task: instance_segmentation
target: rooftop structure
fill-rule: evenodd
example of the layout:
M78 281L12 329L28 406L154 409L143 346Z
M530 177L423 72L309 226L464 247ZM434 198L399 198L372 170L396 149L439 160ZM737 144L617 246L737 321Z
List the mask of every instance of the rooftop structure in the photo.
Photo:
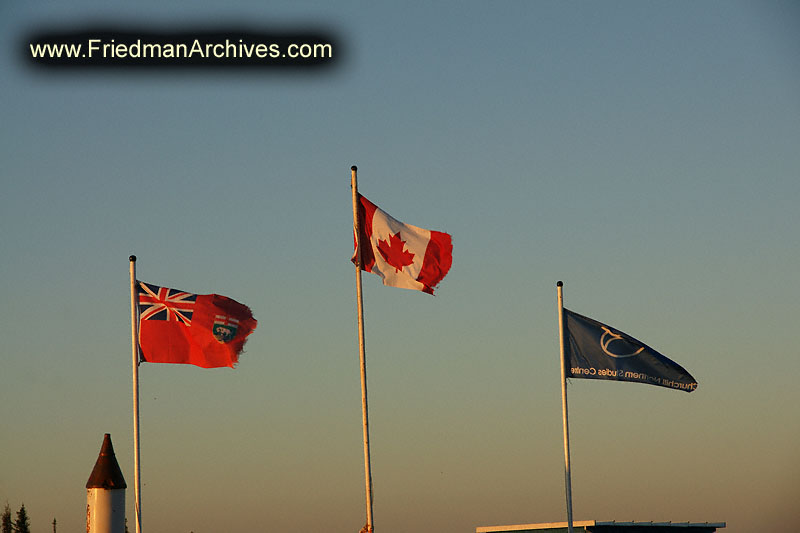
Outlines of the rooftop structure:
M588 521L573 521L573 531L578 532L609 533L677 533L681 532L692 533L713 533L726 526L726 522L717 522L713 523L705 522L694 523L688 522L639 522L597 521L592 520ZM476 533L540 533L544 532L555 533L568 533L568 524L564 521L554 523L548 523L488 526L476 528Z

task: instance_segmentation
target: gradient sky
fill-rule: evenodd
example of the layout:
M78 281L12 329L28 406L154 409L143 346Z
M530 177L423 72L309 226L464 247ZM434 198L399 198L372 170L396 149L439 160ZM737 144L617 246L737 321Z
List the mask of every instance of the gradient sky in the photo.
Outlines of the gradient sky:
M565 281L565 306L635 336L686 367L701 385L691 394L638 384L573 380L569 385L575 519L728 522L727 532L774 531L800 518L800 351L797 340L800 293L800 8L794 2L688 1L553 2L201 2L178 6L149 1L128 5L86 1L34 3L11 0L0 5L0 225L0 364L0 505L26 505L35 532L47 531L55 517L62 532L85 528L85 485L107 431L128 482L128 518L133 523L133 457L128 256L136 253L139 279L192 292L225 294L251 306L259 323L236 370L149 364L140 366L144 532L357 531L364 523L363 464L349 168L358 164L360 192L401 221L453 234L455 264L435 296L382 286L377 275L363 275L376 531L465 533L478 526L565 520L555 283ZM24 65L24 36L43 27L124 24L152 30L221 24L283 29L318 26L338 36L333 68L284 71L48 71Z

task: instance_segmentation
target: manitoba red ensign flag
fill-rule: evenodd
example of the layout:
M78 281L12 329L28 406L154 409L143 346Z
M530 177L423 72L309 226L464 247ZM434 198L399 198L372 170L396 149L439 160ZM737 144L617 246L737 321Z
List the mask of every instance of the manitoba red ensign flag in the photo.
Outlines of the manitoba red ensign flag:
M236 364L248 336L256 327L257 323L248 307L232 299L215 294L199 295L137 281L139 316L139 342L143 361L157 363L192 364L203 368L232 367Z
M360 241L362 245L362 270L375 273L381 277L384 285L417 290L432 294L436 286L447 275L452 263L452 240L450 234L425 229L403 223L395 219L364 197L359 195L358 213L360 229Z

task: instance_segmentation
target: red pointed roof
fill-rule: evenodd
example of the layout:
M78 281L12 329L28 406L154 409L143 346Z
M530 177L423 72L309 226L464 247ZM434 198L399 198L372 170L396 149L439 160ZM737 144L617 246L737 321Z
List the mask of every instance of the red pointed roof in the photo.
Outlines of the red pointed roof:
M125 489L127 486L123 475L115 456L110 434L106 433L103 442L99 456L86 485L86 489L97 488L101 488L109 490L118 489Z

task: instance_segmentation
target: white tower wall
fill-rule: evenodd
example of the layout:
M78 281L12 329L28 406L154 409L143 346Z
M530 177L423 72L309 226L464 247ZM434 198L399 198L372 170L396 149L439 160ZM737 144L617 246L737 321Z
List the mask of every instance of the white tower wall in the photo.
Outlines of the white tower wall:
M87 490L87 533L125 533L125 489L108 490L103 488L92 488Z

